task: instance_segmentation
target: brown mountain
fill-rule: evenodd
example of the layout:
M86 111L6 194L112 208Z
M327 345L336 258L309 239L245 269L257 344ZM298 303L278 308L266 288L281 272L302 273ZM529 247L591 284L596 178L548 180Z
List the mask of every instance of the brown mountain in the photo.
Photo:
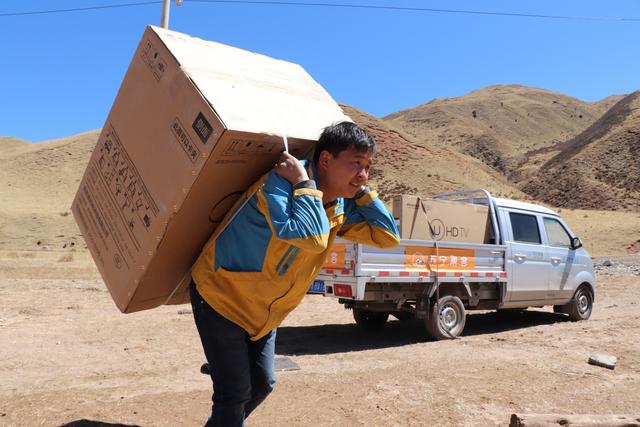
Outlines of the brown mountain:
M377 141L378 151L371 176L372 185L379 190L383 199L388 201L392 196L400 194L412 194L428 196L441 192L452 191L467 188L485 188L497 195L508 197L528 198L502 176L502 175L476 159L443 146L421 144L413 137L391 127L382 120L351 107L342 104L343 110L357 123L367 129Z
M601 100L594 103L593 104L599 107L605 111L605 112L618 102L623 99L626 95L611 95Z
M10 137L4 137L0 136L0 157L10 156L17 153L27 150L32 144L27 141L18 138Z
M599 118L619 97L613 96L595 103L587 103L574 98L546 90L515 85L501 85L486 87L457 98L436 99L426 104L394 113L384 118L386 123L414 137L421 146L445 146L478 159L516 181L521 179L521 167L527 160L529 151L541 149L571 138L585 129Z
M530 196L522 192L503 175L479 160L433 140L425 141L398 130L388 122L344 105L346 113L375 136L379 149L371 176L372 186L378 189L386 202L395 194L416 194L427 196L440 192L468 188L486 188L496 195L525 200L531 197L558 206L614 209L625 204L629 210L636 207L639 199L638 141L640 101L637 92L617 102L609 112L575 137L529 151L532 166L548 171L520 181ZM69 209L78 185L100 131L93 131L67 138L35 144L14 138L0 137L0 221L0 250L20 250L47 249L54 252L82 249L84 244ZM639 218L635 212L608 213L565 210L564 214L581 236L588 237L590 246L598 244L600 253L615 253L635 248ZM617 218L626 224L625 228L608 230L610 246L604 247L598 239L601 220L605 217ZM600 101L602 109L616 98Z
M11 249L45 247L52 249L61 249L83 243L69 209L91 153L99 135L99 131L93 131L63 139L33 144L11 138L0 138L0 199L4 201L0 208L0 247ZM477 160L442 147L426 147L415 143L412 138L392 129L381 120L347 106L343 106L347 114L372 132L378 142L379 150L372 175L372 186L379 190L384 200L388 201L393 195L410 193L428 196L438 192L467 188L486 188L499 195L527 198L525 194L516 189L502 176Z
M603 116L577 136L559 144L530 153L533 161L540 164L539 172L524 182L521 188L536 198L556 206L578 208L618 210L619 209L640 209L640 90L623 98L607 111Z
M69 209L85 168L98 137L100 131L93 131L62 139L34 144L11 138L0 137L0 199L3 203L0 207L0 247L11 248L33 248L39 246L46 246L52 248L61 248L66 245L83 243Z

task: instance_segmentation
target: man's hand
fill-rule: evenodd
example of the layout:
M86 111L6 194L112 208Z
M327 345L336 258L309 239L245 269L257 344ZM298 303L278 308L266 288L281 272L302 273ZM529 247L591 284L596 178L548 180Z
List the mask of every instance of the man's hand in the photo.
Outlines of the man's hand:
M287 152L283 152L280 158L274 167L275 170L278 175L284 178L293 185L295 185L303 181L309 180L307 172L298 159Z

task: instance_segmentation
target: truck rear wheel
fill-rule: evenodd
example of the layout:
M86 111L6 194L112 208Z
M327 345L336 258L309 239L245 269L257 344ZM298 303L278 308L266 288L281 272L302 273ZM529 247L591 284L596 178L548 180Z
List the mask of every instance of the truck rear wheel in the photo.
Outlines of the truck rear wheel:
M466 320L466 315L464 306L461 300L457 296L451 295L441 297L437 304L433 304L430 315L425 320L425 325L428 335L436 340L452 339L458 337L462 332L464 328Z
M374 312L356 308L353 308L353 316L356 323L359 327L365 330L370 331L374 331L381 330L384 326L388 319L390 313L378 312Z

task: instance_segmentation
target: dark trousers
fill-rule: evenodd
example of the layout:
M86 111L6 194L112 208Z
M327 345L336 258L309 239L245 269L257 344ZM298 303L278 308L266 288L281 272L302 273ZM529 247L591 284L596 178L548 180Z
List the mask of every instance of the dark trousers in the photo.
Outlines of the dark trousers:
M203 299L192 282L190 288L191 301L195 322L199 333L213 383L212 413L205 426L228 427L243 426L245 418L265 399L275 386L274 357L276 333L275 329L258 341L251 341L247 332L239 326L220 315Z

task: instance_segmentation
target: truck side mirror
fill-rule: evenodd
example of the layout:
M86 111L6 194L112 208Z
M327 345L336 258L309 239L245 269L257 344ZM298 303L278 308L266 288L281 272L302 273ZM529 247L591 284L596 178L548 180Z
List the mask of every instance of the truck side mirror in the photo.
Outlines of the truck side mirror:
M583 246L581 239L578 237L573 237L571 240L571 249L577 249Z

